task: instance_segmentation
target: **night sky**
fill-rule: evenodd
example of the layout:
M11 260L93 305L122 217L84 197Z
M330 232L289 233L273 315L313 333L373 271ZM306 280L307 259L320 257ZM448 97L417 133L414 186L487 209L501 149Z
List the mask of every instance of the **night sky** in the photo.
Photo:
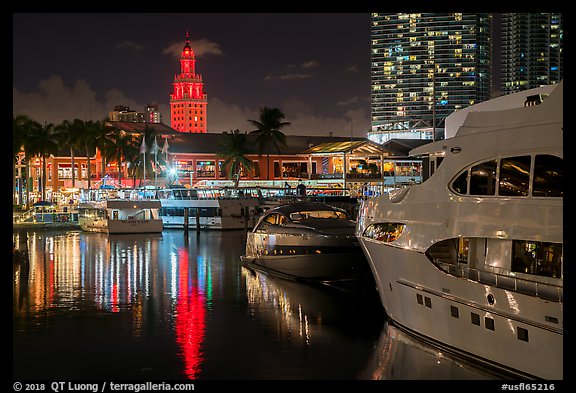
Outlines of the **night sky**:
M188 30L196 59L196 72L202 75L208 99L208 132L216 133L237 129L250 132L253 128L247 120L257 119L260 106L276 107L283 111L291 125L282 130L289 135L318 135L365 136L370 126L370 13L305 14L233 13L194 14L144 13L137 14L125 13L89 14L53 13L49 14L13 14L13 115L24 113L39 122L59 123L66 119L103 120L116 105L124 105L141 112L146 104L158 103L165 124L169 124L169 99L175 74L180 72L179 58Z

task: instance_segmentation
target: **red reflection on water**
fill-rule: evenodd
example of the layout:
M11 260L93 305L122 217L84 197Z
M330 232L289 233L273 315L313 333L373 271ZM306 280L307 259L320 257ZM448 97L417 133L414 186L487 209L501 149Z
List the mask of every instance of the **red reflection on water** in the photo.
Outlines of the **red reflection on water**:
M197 280L193 280L190 276L189 256L187 250L181 248L178 252L179 267L178 270L178 289L175 320L176 340L181 349L185 365L185 373L189 379L195 379L200 371L200 366L203 360L201 346L204 337L205 327L205 300L204 295L200 292Z
M111 311L114 312L119 312L119 290L118 283L114 282L112 287L111 300Z

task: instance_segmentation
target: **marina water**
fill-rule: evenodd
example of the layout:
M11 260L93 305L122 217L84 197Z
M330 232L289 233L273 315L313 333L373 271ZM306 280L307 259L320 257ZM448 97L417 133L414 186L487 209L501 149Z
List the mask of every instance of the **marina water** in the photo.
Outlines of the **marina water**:
M25 380L113 380L369 380L392 379L500 379L504 377L455 358L406 334L390 324L375 291L346 291L285 280L247 269L241 262L246 236L244 230L222 231L200 231L164 230L161 234L113 235L72 230L14 231L14 244L27 244L18 237L27 237L29 263L13 266L13 378Z

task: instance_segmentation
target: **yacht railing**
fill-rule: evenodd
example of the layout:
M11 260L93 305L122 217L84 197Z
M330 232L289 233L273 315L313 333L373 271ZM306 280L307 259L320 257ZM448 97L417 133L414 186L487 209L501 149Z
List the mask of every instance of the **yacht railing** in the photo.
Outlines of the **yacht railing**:
M135 201L153 199L157 198L156 190L152 189L89 189L91 190L81 189L78 201L81 203L88 202L97 202L107 200L128 200Z
M503 289L511 290L517 292L540 298L546 300L557 302L563 302L563 287L552 284L535 281L522 278L513 277L483 270L480 270L438 261L434 262L443 270L448 273L458 277L472 280L484 284Z
M30 210L21 214L13 216L13 223L54 223L77 222L78 220L78 212L39 212Z

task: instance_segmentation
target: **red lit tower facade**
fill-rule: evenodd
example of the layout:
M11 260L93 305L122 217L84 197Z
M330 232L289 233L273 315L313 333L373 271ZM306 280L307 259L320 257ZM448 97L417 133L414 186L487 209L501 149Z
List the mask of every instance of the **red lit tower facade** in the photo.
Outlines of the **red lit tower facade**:
M180 60L181 69L180 74L176 74L173 83L173 91L170 97L171 119L171 127L180 132L197 133L207 133L207 96L203 90L203 85L202 76L195 73L195 56L190 44L189 35L187 31L185 43Z

